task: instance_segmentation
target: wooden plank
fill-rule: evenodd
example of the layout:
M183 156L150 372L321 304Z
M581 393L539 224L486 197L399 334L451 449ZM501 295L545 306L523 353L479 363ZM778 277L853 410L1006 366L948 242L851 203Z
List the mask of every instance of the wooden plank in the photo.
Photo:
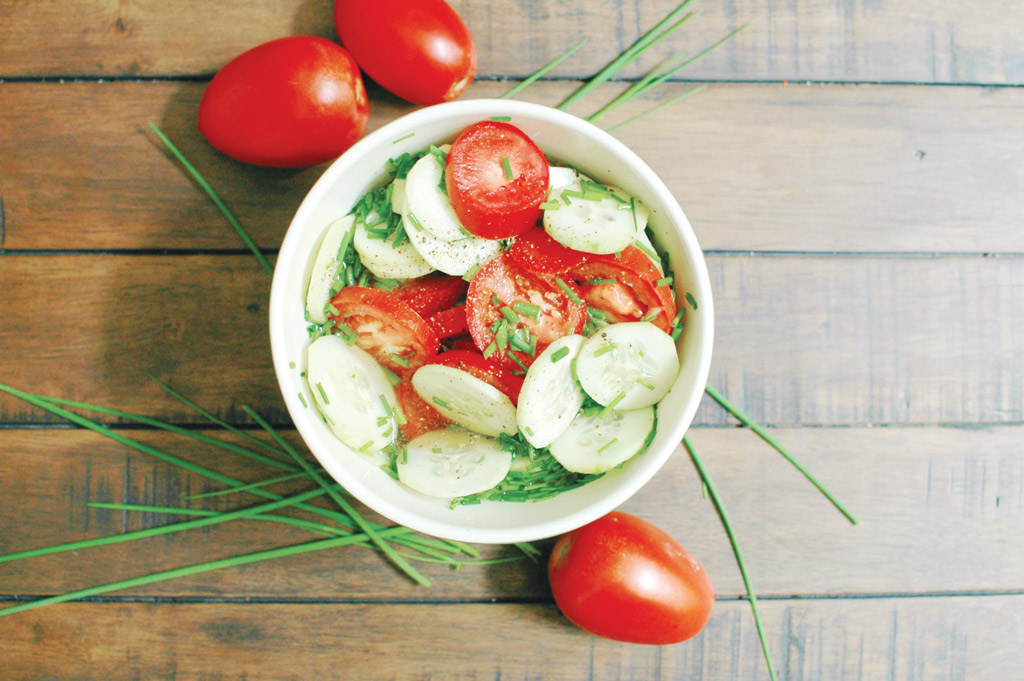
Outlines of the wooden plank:
M833 257L789 256L739 257L726 255L709 257L716 312L716 341L710 383L743 405L757 421L778 425L1020 423L1024 418L1024 321L1016 311L1024 292L1024 260L1015 258L951 257ZM149 371L228 418L245 420L239 409L246 403L279 423L285 416L270 362L266 317L269 278L250 254L231 256L130 256L60 255L4 257L0 273L0 348L0 375L5 383L44 394L101 403L127 405L149 415L194 422L197 417L168 399L145 375ZM0 422L54 422L7 396L0 396ZM726 423L721 411L702 409L697 423ZM53 304L39 304L44 291L61 293Z
M991 0L965 11L959 3L916 1L845 2L834 0L779 4L744 0L730 4L694 3L700 14L665 48L642 60L639 68L650 68L672 51L688 50L691 55L736 27L747 24L741 35L684 72L687 78L718 80L791 80L1015 84L1024 82L1024 53L1017 37L1024 26L1024 10L1012 0ZM267 40L291 34L313 34L335 39L332 5L328 0L265 2L234 0L188 7L151 0L127 4L106 0L77 0L57 6L4 0L0 5L0 77L109 76L208 76L238 53ZM481 77L525 76L586 35L588 44L554 74L565 77L589 77L675 7L679 0L595 3L585 6L553 0L506 2L451 1L479 43Z
M349 679L442 678L464 680L544 678L551 681L651 679L767 679L767 672L747 604L733 601L718 603L707 628L694 640L667 647L630 645L592 637L574 628L550 605L488 604L432 605L321 604L316 606L284 604L73 604L55 610L30 612L0 620L5 655L0 665L9 681L49 678L121 680L156 677L170 681L261 678L270 681L298 678ZM1019 673L1017 642L1024 636L1021 596L763 602L762 607L767 634L780 679L847 679L881 681L895 678L940 681L1003 681ZM46 654L59 646L63 655Z
M1020 426L976 430L945 428L817 428L777 429L772 432L860 518L862 525L852 527L802 476L751 432L729 428L692 429L692 440L723 497L757 592L766 596L845 597L878 594L966 593L1024 591L1024 555L1016 539L1024 513L1024 439ZM0 430L0 450L6 453L0 484L0 555L171 522L171 517L88 508L90 501L160 505L229 510L260 501L253 497L188 502L187 495L222 487L90 433L62 429ZM321 599L550 599L543 566L526 561L457 570L430 564L420 566L435 584L424 590L390 568L378 554L354 547L204 574L132 590L114 596ZM51 594L317 538L301 530L249 521L115 545L0 564L0 597ZM680 448L654 480L622 507L671 532L704 564L722 598L736 598L745 592L731 549L710 500L704 499L690 459ZM126 434L241 480L254 481L277 474L269 467L169 436L130 431ZM485 559L519 555L512 547L481 547ZM537 543L547 552L550 540Z
M679 199L705 250L832 252L929 252L1024 253L1024 181L1017 161L1024 153L1023 93L1020 89L715 85L686 102L679 103L615 133L656 170ZM213 150L194 127L202 83L119 82L115 83L9 83L0 88L0 129L19 130L0 147L0 166L10 170L1 189L6 224L0 249L243 249L242 242L202 191L194 185L146 127L151 120L161 126L219 193L257 243L272 250L279 245L293 213L324 166L302 171L261 169L231 161ZM556 105L576 84L543 82L526 90L520 98ZM610 126L688 88L677 84L651 100L633 102L601 122ZM414 108L389 98L375 97L370 129ZM619 90L615 84L572 109L583 115L593 112ZM507 89L507 83L484 83L471 89L471 97L497 96Z

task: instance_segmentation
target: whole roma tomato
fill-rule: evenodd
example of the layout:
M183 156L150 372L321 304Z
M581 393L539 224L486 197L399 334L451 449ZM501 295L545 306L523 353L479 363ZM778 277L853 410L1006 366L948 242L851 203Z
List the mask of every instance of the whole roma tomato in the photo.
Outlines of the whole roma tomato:
M365 74L386 90L413 103L427 105L450 101L458 97L474 79L477 66L477 52L472 36L461 18L444 0L337 0L335 4L335 24L341 42L351 53Z
M215 148L237 160L258 165L277 167L308 167L336 158L361 137L367 124L369 104L358 66L345 49L326 39L310 36L292 36L264 43L236 57L218 72L207 87L199 107L198 126L201 133Z
M677 643L696 636L709 620L714 600L712 581L700 564L670 535L647 521L626 513L613 512L583 527L563 535L556 543L548 563L549 581L558 607L574 624L596 635L624 642L661 645Z

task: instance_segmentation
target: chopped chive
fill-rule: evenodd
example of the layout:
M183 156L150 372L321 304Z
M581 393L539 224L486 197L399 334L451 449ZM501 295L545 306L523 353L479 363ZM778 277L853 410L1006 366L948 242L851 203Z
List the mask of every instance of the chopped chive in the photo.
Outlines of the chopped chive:
M551 355L551 362L553 363L559 361L568 355L570 351L568 347L562 347Z
M561 204L556 201L545 201L538 205L543 210L558 210Z
M673 342L678 341L682 334L684 329L684 325L680 325L673 327L671 335Z
M690 305L695 312L698 308L697 302L693 295L689 292L686 292L685 296L687 301Z
M597 451L598 454L602 454L608 449L613 446L619 441L614 436L611 440L606 443L600 448Z
M638 241L633 244L636 246L646 254L654 261L659 261L660 259L657 253L652 250L644 244Z
M602 409L600 413L601 417L605 416L608 412L613 410L615 406L625 398L626 394L624 391L620 391L616 397L606 405Z
M379 394L379 399L388 417L394 417L394 411L383 394Z
M614 284L618 281L614 279L600 278L596 278L582 283L584 285L593 285L610 284Z
M705 392L720 405L749 428L782 455L816 487L821 491L830 502L854 525L859 524L859 520L802 464L793 456L763 428L732 403L723 395L709 386L705 386Z
M511 122L511 116L490 116L489 120L497 122Z
M150 127L161 141L187 170L223 214L260 263L268 273L273 274L273 268L252 239L249 236L210 185L162 131L155 124L149 123Z
M672 326L674 327L679 325L685 315L686 311L685 308L680 308L677 313L672 322Z
M566 282L559 277L556 277L556 283L570 299L573 303L579 305L583 302L579 297L566 283Z
M308 405L302 392L299 392L298 395L299 399L302 404L304 408L308 408Z
M501 306L500 311L508 323L514 325L518 324L520 321L516 313L511 306Z
M369 453L373 448L374 442L371 440L364 443L357 449L361 452L365 453Z
M391 355L390 358L391 361L404 367L409 367L410 365L409 361L405 358L398 355Z
M534 434L534 432L530 426L525 426L524 428L524 432L528 435L532 437Z
M412 137L415 135L415 132L411 132L403 136L392 141L392 144L396 144Z
M521 82L498 97L504 99L510 98L533 83L574 53L586 43L586 39L583 39L564 53L542 67Z
M760 615L757 597L751 583L740 548L727 513L718 494L717 490L706 470L701 459L687 437L683 436L683 442L716 509L728 537L741 574L751 607L762 649L768 669L770 678L775 681L776 677L769 648L766 641Z
M512 170L509 156L503 154L501 161L504 173L506 180L510 181L515 179L515 177Z
M613 342L606 344L593 353L593 357L598 357L608 353L612 351L618 346Z
M485 359L491 357L497 349L496 343L492 340L485 348L482 353Z
M673 277L668 276L660 279L655 282L656 287L672 285L673 281Z
M316 382L316 387L321 397L322 402L325 406L330 404L330 401L325 392L325 391L320 382Z
M535 321L539 320L542 311L541 307L535 304L522 301L517 301L512 304L512 309L517 313L529 317Z
M394 371L383 365L380 365L389 381L393 386L397 386L402 382L402 378L396 373Z
M472 279L482 266L478 263L472 266L462 277L464 281L471 281Z
M508 343L509 334L507 325L502 325L495 334L495 342L499 351L504 351Z
M424 228L417 217L411 212L407 212L406 215L417 231L424 231Z
M636 380L636 382L643 387L650 390L655 390L656 386L650 382L642 378Z
M513 353L509 352L511 353L507 353L507 356L521 368L525 372L529 370L524 363L517 357ZM512 372L515 373L517 372Z
M453 410L450 404L443 399L437 396L432 396L432 401L436 404L444 408L449 410Z

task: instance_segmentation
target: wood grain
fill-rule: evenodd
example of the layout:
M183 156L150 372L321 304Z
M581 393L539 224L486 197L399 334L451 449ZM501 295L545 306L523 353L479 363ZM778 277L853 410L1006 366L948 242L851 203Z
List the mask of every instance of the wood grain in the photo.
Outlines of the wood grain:
M488 604L432 605L384 604L74 604L0 620L0 636L6 648L0 667L10 681L50 678L101 678L114 681L142 678L176 681L263 679L273 681L300 678L377 680L411 678L481 681L488 679L592 680L768 678L747 603L719 602L705 631L693 640L667 647L631 645L595 638L571 626L552 605ZM1019 667L1018 651L1009 642L1024 638L1021 596L762 602L763 620L780 679L853 679L857 681L886 681L893 678L938 681L1000 681L1014 677ZM41 645L62 650L62 655L38 655Z
M1020 426L977 430L945 428L823 428L773 429L773 433L855 513L863 524L853 527L801 475L750 431L728 428L691 429L693 443L719 489L742 548L757 594L850 597L891 594L1024 592L1024 557L1006 549L1015 542L1024 513L1024 440ZM0 430L0 450L6 454L0 479L0 498L18 501L0 506L0 555L163 524L185 518L88 508L92 501L232 510L261 501L250 496L189 502L185 496L222 486L93 434L75 430ZM350 547L164 582L113 595L188 598L304 599L550 600L543 567L527 561L457 570L428 564L420 567L435 583L425 590L387 566L382 557L359 547ZM255 521L239 522L121 544L0 564L0 597L59 593L162 570L319 538L303 531ZM699 481L687 454L679 448L655 479L623 506L677 536L707 569L721 598L737 598L745 591L728 542L710 501L702 497ZM277 473L271 468L172 436L127 430L126 435L240 480L255 481ZM481 547L485 558L518 556L515 548Z
M913 88L882 86L718 85L615 133L664 179L684 208L705 250L836 252L1024 253L1024 180L1018 160L1024 153L1023 91L1017 89ZM194 128L202 83L120 82L115 83L9 83L0 88L0 127L20 131L0 147L0 166L7 170L0 193L4 205L6 235L0 247L12 250L89 249L243 249L244 245L216 208L170 156L147 127L156 122L208 180L262 248L277 249L296 207L325 166L302 171L262 169L237 163L215 152ZM520 98L554 106L575 87L575 83L542 83L527 89ZM688 88L676 84L650 100L633 102L601 123L619 123ZM379 95L373 101L370 130L413 108ZM572 110L586 116L620 89L614 85L584 100ZM474 85L468 97L498 96L508 88L505 83Z
M1014 311L1024 295L1024 261L1019 258L933 257L725 256L709 257L716 312L716 348L709 382L742 405L755 420L772 425L895 424L1012 424L1024 421L1024 320ZM48 395L112 405L131 405L140 412L177 421L196 422L196 416L168 399L145 374L151 372L223 417L245 421L239 409L246 403L279 423L286 418L271 367L266 315L269 278L249 253L236 255L29 255L4 257L0 269L0 314L6 323L0 327L0 382ZM55 422L5 395L0 397L0 422ZM705 407L699 412L697 423L725 424L725 413ZM43 305L39 292L59 292L58 303Z
M1012 0L992 0L964 10L962 3L888 0L865 1L821 0L797 3L769 3L741 0L728 3L699 2L692 5L699 13L663 50L656 50L624 75L634 77L671 53L686 50L693 54L742 24L748 25L739 36L685 71L684 77L709 80L820 81L1012 84L1024 83L1024 53L1017 38L1024 25L1024 10ZM208 76L240 52L271 39L293 34L312 34L336 39L330 0L291 0L274 3L233 0L196 6L147 0L127 4L108 0L80 0L55 4L4 0L0 4L0 77L130 76ZM452 1L475 37L480 55L479 77L524 77L585 36L589 43L552 75L575 78L590 76L678 5L677 0L616 1L585 6L553 0L498 2Z

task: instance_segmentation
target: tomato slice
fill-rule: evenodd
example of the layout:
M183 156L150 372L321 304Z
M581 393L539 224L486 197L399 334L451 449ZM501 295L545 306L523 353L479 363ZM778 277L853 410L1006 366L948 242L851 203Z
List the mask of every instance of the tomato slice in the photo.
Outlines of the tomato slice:
M528 367L536 355L552 342L565 335L582 332L587 320L587 308L580 295L579 289L567 278L563 280L553 275L527 271L506 252L492 259L477 272L470 283L467 293L467 320L470 332L477 347L490 357L491 352ZM516 344L521 344L527 331L535 346L532 354ZM517 333L521 334L516 341L511 340Z
M553 238L541 227L534 227L517 236L508 250L511 257L529 271L551 274L562 274L588 259L591 254L569 248L561 244Z
M518 235L537 224L542 215L540 204L546 199L549 183L548 162L536 144L523 132L511 124L497 121L483 121L463 132L455 141L447 156L445 171L445 183L454 211L465 228L474 235L489 239L503 239Z
M495 361L486 358L479 352L467 350L450 350L441 353L434 357L430 363L444 365L462 370L486 382L496 388L509 397L513 404L518 404L518 396L524 380L522 376L515 375L507 368Z
M406 423L400 425L399 429L406 440L411 440L420 435L433 430L441 429L451 422L422 398L414 389L411 381L407 378L395 387L395 396Z
M608 314L612 321L638 321L654 314L650 321L667 333L672 333L672 326L677 310L671 288L666 284L658 284L663 277L646 254L640 248L630 245L619 254L594 255L583 263L571 269L567 274L579 283L582 294L588 303Z
M408 279L393 291L414 310L426 319L444 309L452 307L465 293L468 286L467 282L460 277L452 276L438 272L420 277Z
M439 311L427 320L433 328L439 340L441 340L453 337L468 331L466 316L466 308L465 304L461 304Z
M438 353L439 341L432 327L404 301L393 292L369 287L349 286L342 289L331 301L336 313L332 312L331 319L358 334L356 344L370 353L384 366L398 373L402 373L413 367L421 365Z

